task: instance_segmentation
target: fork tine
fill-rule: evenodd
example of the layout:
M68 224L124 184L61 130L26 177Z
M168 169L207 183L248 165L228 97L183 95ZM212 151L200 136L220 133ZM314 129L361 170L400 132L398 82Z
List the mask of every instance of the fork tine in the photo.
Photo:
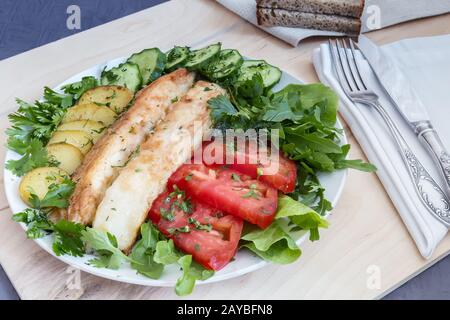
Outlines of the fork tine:
M349 77L349 67L348 62L346 58L344 55L343 50L345 50L341 44L339 39L336 39L337 49L339 60L338 60L342 70L347 83L349 87L351 92L355 91L355 87L353 82L352 81L351 77ZM345 62L347 61L347 65ZM350 68L350 72L351 74L351 70Z
M341 63L339 63L338 52L338 48L335 42L330 39L328 39L329 48L330 52L331 60L338 78L338 80L345 93L352 91L350 86L345 75L345 71Z
M351 39L349 39L350 47L353 58L355 63L356 69L356 73L358 78L364 89L365 90L367 90L367 86L366 86L364 81L359 70L360 69L359 66L358 62L356 58L356 50L354 45L354 41Z
M350 74L349 78L351 78L352 82L355 86L358 91L360 90L360 86L359 86L358 82L355 77L355 63L354 65L355 60L353 59L351 59L350 54L347 52L349 51L348 48L346 38L345 38L341 40L344 54L346 62L347 62L348 69Z

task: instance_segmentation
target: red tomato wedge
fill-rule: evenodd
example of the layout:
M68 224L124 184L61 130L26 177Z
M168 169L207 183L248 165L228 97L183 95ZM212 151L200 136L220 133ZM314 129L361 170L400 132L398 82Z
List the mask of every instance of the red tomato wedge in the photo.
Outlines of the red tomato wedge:
M212 168L202 164L185 164L178 169L169 179L168 186L169 189L176 185L180 190L185 190L188 195L197 200L207 204L213 207L257 225L261 228L265 228L271 224L276 213L278 193L277 190L260 181L251 178L225 166L218 168Z
M231 168L251 177L259 180L285 193L293 192L295 188L297 177L297 168L295 162L287 158L280 152L273 148L271 152L267 152L266 158L263 158L263 153L265 149L260 149L260 154L256 147L252 149L248 146L237 151L227 149L225 145L220 142L213 142L208 144L203 145L204 150L203 159L205 164L211 166L226 164Z
M179 190L172 193L166 192L163 193L154 201L148 216L161 232L168 237L173 239L175 245L183 251L192 255L194 260L201 264L206 268L214 270L219 270L229 263L236 253L244 222L240 219L230 215L225 215L221 212L205 204L186 200L182 191Z

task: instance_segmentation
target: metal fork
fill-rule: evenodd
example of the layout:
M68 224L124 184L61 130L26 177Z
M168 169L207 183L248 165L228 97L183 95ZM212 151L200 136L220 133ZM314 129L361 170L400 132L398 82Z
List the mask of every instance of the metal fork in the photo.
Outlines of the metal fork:
M450 201L446 194L423 166L409 146L395 123L380 103L378 95L367 87L361 75L356 55L355 46L352 39L337 39L333 42L330 38L329 46L332 62L341 87L347 96L355 105L358 103L374 108L383 119L396 142L415 189L419 197L430 213L449 228L450 226Z

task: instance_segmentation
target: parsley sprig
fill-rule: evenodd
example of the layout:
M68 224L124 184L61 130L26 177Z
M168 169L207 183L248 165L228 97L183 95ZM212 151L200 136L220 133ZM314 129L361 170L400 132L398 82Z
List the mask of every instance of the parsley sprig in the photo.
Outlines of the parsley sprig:
M35 168L45 166L54 166L58 164L55 161L49 158L44 147L60 123L66 112L68 107L72 106L79 97L87 90L93 87L97 84L97 80L93 77L85 77L79 82L67 85L62 87L63 93L59 93L45 86L42 102L37 100L34 104L28 103L20 99L15 99L19 107L17 111L9 115L8 118L11 123L11 127L6 130L7 138L7 147L23 156L17 160L9 160L7 164L7 169L11 170L15 175L21 176Z

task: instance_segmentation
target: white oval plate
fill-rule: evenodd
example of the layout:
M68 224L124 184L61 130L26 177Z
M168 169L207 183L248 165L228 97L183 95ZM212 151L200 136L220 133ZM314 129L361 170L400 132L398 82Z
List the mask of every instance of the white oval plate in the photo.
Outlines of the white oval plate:
M119 270L112 270L104 268L98 268L88 265L86 262L94 257L88 254L83 257L73 257L68 255L62 256L56 256L52 249L52 236L50 235L43 238L35 240L37 244L49 253L65 263L97 276L109 279L128 283L151 286L174 286L177 279L180 275L179 267L175 265L166 267L161 278L157 280L151 279L138 274L125 262ZM247 250L239 250L234 261L230 263L223 269L215 273L214 276L204 281L198 281L197 284L210 283L230 279L257 270L268 264L268 263ZM347 170L340 170L330 174L320 174L319 178L322 184L326 189L326 196L335 206L340 196L346 180ZM20 181L19 177L15 176L8 170L4 169L4 179L6 195L11 209L14 214L22 211L28 207L20 198L18 190ZM126 60L126 58L119 58L92 67L73 76L65 81L54 89L59 90L63 85L81 80L85 76L94 76L99 78L104 67L110 68L116 66ZM291 83L303 84L303 82L297 79L284 71L281 80L273 90L278 90ZM299 245L304 241L308 239L308 232L298 232L296 241ZM11 159L18 159L19 155L9 149L6 155L5 162ZM344 134L342 138L342 144L348 143ZM342 124L338 121L336 126L342 129ZM26 230L25 224L21 223L21 226Z

